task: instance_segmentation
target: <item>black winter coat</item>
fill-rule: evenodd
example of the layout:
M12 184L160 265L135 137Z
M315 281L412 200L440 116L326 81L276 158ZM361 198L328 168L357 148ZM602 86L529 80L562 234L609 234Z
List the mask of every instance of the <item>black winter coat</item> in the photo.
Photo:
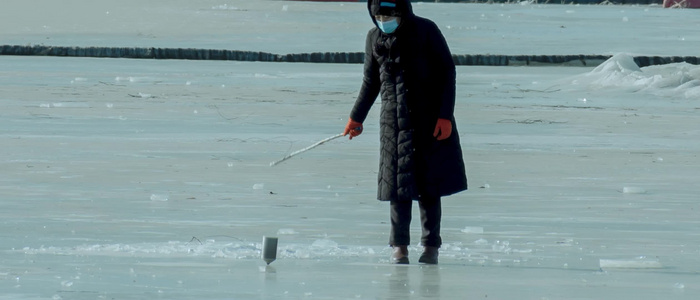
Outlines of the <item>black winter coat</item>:
M375 27L369 31L366 41L363 83L350 117L360 123L364 121L377 96L381 94L380 131L380 162L378 184L378 200L417 200L424 197L438 197L450 195L467 189L467 181L458 132L454 117L455 93L455 67L447 44L439 29L432 21L414 15L409 0L397 0L397 8L401 10L401 23L394 33L386 34ZM452 135L447 139L438 141L433 135L438 117L452 121ZM373 1L369 0L367 5L373 21Z

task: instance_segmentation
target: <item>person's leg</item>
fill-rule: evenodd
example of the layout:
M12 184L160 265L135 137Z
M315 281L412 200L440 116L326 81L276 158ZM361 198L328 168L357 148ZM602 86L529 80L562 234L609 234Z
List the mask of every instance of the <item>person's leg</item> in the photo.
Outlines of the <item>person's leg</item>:
M391 229L389 245L393 247L391 259L392 263L401 264L409 264L408 255L408 246L410 243L410 225L411 219L412 201L391 201L390 206Z
M412 203L411 201L391 201L390 205L391 225L391 231L389 244L392 246L403 245L410 245L410 230Z
M441 224L441 201L440 196L436 198L421 199L419 202L422 230L421 242L423 246L440 247L442 243L440 232Z
M420 209L422 230L421 243L424 247L424 251L419 260L419 262L429 264L438 264L438 250L442 243L440 232L441 220L441 201L440 196L436 198L427 198L419 200L419 205Z

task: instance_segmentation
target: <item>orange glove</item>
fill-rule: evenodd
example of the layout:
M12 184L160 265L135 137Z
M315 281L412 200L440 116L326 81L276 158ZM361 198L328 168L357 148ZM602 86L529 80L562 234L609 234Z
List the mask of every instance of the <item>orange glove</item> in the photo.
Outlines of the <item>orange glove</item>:
M357 136L361 134L363 129L362 124L362 123L357 122L349 118L348 122L344 130L343 134L344 136L350 134L349 140L353 139L352 138Z
M434 132L434 137L436 137L438 141L443 140L444 140L450 137L452 130L452 125L450 120L439 118L437 121L436 126Z

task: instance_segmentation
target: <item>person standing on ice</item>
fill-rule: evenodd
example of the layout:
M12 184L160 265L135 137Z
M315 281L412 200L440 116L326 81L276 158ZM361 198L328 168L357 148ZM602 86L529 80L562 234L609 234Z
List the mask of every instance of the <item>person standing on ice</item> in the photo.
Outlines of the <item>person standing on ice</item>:
M375 27L369 31L366 39L363 82L343 134L351 139L362 133L362 125L377 96L381 94L380 131L380 164L378 180L378 200L390 201L391 230L389 244L393 247L391 262L401 264L409 264L408 255L412 202L418 200L422 229L421 243L425 248L418 262L429 264L438 264L438 250L442 243L440 233L441 213L441 197L467 190L467 181L460 143L454 116L455 96L455 66L449 49L441 32L432 21L414 15L410 0L368 0L368 9Z

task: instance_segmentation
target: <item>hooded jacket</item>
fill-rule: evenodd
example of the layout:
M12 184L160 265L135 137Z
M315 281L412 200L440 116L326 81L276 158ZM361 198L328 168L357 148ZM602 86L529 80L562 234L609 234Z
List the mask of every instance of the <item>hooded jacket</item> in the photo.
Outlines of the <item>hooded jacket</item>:
M467 189L467 181L458 132L454 117L455 93L455 66L445 39L433 21L414 15L410 0L395 0L396 8L390 13L402 17L399 26L392 34L385 34L377 26L374 15L385 13L377 0L368 0L368 10L375 27L368 32L366 40L363 82L357 99L350 115L353 120L363 123L377 96L381 95L380 130L380 162L378 178L378 199L389 201L417 200L426 197L438 197L450 195ZM448 138L439 142L433 134L438 117L452 121L452 135Z

